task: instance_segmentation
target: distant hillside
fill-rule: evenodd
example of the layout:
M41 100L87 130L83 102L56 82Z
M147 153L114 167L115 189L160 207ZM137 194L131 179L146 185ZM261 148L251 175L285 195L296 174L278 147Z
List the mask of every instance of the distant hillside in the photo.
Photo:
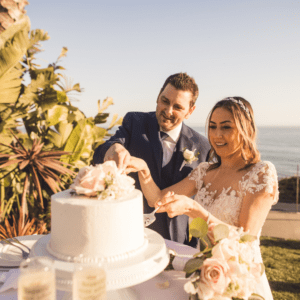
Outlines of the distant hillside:
M279 202L288 203L296 203L296 184L297 177L290 177L288 178L284 178L279 181L279 193L280 191L279 198ZM300 203L300 191L298 197Z

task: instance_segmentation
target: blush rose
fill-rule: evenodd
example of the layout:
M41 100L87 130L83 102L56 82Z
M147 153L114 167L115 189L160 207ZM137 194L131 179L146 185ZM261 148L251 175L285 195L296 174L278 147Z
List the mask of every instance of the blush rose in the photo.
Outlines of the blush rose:
M216 296L221 296L224 292L228 286L230 282L230 277L229 279L228 272L229 268L227 263L225 260L212 258L206 259L201 267L200 282L199 281L198 292L200 297L204 300L208 300Z

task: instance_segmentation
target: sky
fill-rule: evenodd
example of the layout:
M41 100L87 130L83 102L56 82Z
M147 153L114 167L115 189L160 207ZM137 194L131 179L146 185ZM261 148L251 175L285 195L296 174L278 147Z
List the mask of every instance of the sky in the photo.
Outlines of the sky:
M185 1L153 0L149 1L137 0L88 0L84 1L72 0L29 0L30 4L25 8L31 21L31 29L42 29L48 32L50 40L42 43L43 52L38 55L38 62L43 66L55 62L63 46L68 48L67 57L63 58L60 64L67 69L63 72L74 84L79 82L84 91L73 104L79 108L88 117L95 116L97 112L97 101L111 96L115 102L106 112L123 116L130 111L154 111L156 107L156 100L161 87L168 76L175 73L184 72L195 78L199 88L199 95L193 115L185 122L189 126L204 125L208 114L216 102L228 96L242 96L250 102L254 110L255 119L258 126L300 126L300 0L205 0Z

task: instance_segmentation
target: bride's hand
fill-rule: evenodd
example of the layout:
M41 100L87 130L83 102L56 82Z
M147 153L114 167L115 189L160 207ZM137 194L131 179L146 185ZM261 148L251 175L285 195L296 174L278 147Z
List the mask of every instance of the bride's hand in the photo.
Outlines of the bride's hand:
M164 197L155 203L155 208L160 207L160 209L156 212L159 213L166 212L170 218L177 217L175 216L186 214L191 210L192 206L192 199L186 196L182 195L174 194L174 192L168 192L168 193L164 195Z
M125 168L125 173L128 174L132 172L147 171L149 170L147 165L145 161L142 159L132 156L131 157L126 169Z

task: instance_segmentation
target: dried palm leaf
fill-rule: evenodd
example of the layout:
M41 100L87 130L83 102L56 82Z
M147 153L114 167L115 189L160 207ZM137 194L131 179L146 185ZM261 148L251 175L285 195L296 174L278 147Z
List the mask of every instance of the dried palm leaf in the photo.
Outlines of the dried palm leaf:
M4 224L0 225L0 240L19 236L31 235L36 234L46 234L47 232L46 223L42 222L36 222L38 221L34 218L30 220L27 216L24 221L23 218L22 208L20 208L19 218L16 220L15 216L12 216L12 226L10 223L7 218L6 220L5 218Z

